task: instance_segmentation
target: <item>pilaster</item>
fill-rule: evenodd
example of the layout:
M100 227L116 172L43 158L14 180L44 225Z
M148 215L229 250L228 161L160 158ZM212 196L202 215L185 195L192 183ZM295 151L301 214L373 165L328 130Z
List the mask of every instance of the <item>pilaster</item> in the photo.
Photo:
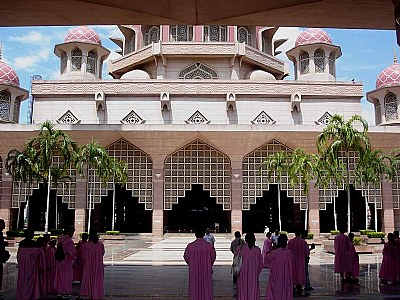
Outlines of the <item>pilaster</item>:
M231 184L232 195L231 198L231 232L239 231L242 232L242 167L233 169L232 167Z
M75 230L75 234L78 234L82 232L85 232L87 228L86 223L86 210L87 188L87 181L86 179L81 177L77 177L76 182L75 205L75 225L74 223Z
M164 168L159 168L157 169L153 169L153 203L152 226L152 231L153 237L162 237L164 232L163 231L163 225L164 227L163 221L164 217L163 202L163 194L164 196L163 190L164 184L163 180L164 176Z
M386 232L393 232L395 229L395 222L393 204L392 182L389 182L383 181L381 185L382 191L381 189L382 195L382 202L383 214L382 227L381 231Z
M1 188L0 209L0 218L4 220L5 222L5 230L4 232L11 229L12 225L11 215L12 199L12 186L13 182L12 180L12 176L6 172L4 168L2 168Z
M309 232L314 234L315 235L319 235L320 233L320 228L319 207L319 191L318 187L314 187L315 183L313 180L310 184L308 192L308 230Z

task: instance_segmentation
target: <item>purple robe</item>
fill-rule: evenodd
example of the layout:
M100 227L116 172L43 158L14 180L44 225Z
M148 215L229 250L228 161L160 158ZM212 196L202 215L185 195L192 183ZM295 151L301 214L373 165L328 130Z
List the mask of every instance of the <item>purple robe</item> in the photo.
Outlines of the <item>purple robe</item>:
M42 248L39 248L40 252L39 269L38 267L39 275L39 280L40 292L40 296L43 297L47 294L46 281L46 268L45 257L45 253Z
M278 248L266 256L264 266L270 269L269 279L266 296L265 300L291 300L293 297L293 267L294 259L293 254L290 249L282 248Z
M341 233L335 237L334 244L335 251L334 266L334 272L337 273L348 273L352 272L352 262L351 253L352 243L349 237Z
M291 250L293 254L294 258L293 273L293 284L295 285L304 286L306 283L306 273L305 266L306 258L310 255L308 246L307 242L299 237L295 237L289 241L286 247Z
M47 293L50 294L55 294L56 292L55 288L54 287L54 282L56 271L56 266L55 253L56 249L54 247L50 246L46 249L45 259L46 261L46 283Z
M193 242L189 243L186 248L184 254L184 258L189 267L189 287L188 296L189 300L213 300L212 273L212 266L216 258L216 253L213 245L202 238L198 238Z
M82 249L83 269L83 273L80 294L91 299L104 299L104 270L103 257L105 253L104 244L99 241L97 243L91 242L87 242L81 245Z
M40 298L40 291L39 270L40 264L41 250L37 248L19 248L17 254L18 272L16 292L16 300L34 300Z
M237 300L256 300L260 299L259 279L259 275L263 268L263 262L260 248L254 245L251 250L247 244L242 247L242 264L239 275L237 281ZM235 254L239 253L240 249L240 245L236 250Z
M379 278L389 281L394 282L396 282L398 278L399 260L399 254L397 246L390 242L387 242L384 247L382 252L383 254L381 268L379 274Z
M62 294L71 294L72 290L73 272L73 265L75 258L76 253L75 248L73 241L70 236L66 235L61 237L60 243L62 243L64 254L65 252L65 259L62 261L57 261L56 266L56 274L54 283L54 287L57 291L57 293Z
M74 270L73 280L81 282L82 281L83 271L83 258L82 249L83 245L87 242L79 241L77 245L76 246L76 259L75 263Z
M359 257L357 252L356 251L354 244L353 243L351 249L350 254L352 261L352 276L357 278L358 276L359 278L359 268L360 270L359 263Z
M272 240L268 238L267 237L264 241L262 252L263 261L265 261L265 257L267 254L273 250Z

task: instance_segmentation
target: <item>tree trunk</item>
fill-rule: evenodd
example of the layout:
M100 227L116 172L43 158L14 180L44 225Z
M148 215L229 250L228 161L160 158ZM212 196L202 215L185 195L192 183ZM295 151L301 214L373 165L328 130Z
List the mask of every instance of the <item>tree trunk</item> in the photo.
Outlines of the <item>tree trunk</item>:
M305 212L305 220L304 229L307 230L308 228L308 202L307 205Z
M90 232L91 228L91 222L92 206L92 201L91 196L92 198L92 192L90 188L89 189L89 203L88 207L89 205L88 220L88 233Z
M114 231L115 221L115 182L113 182L113 193L112 206L113 204L112 209L112 231Z
M378 218L377 217L377 210L376 203L375 201L374 208L374 222L375 224L374 225L376 233L378 231L377 222Z
M280 189L280 185L278 182L278 214L279 226L279 230L282 231L281 222L281 204Z
M335 228L334 228L336 232L338 229L337 224L337 220L336 205L336 197L333 197L333 202L334 218L334 224Z
M365 229L368 230L368 202L367 197L363 197L365 198Z
M350 196L351 198L350 183L350 179L349 160L349 154L347 150L346 152L346 175L347 195L348 201L347 205L348 210L347 223L347 228L348 232L351 232L351 205L350 207L351 202L349 201L351 201Z
M47 188L46 210L45 215L45 233L50 233L48 232L49 216L49 212L50 198L50 194L51 176L51 170L49 166L49 168Z

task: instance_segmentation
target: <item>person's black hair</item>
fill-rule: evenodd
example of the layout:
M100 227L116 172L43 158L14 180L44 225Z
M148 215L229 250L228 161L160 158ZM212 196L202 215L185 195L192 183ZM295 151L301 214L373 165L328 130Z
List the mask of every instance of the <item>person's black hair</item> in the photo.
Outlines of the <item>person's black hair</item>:
M195 237L198 238L203 238L205 232L203 228L199 227L195 228Z
M241 233L238 231L237 230L234 234L235 238L241 238Z
M31 239L29 240L33 239L34 235L34 231L32 229L28 228L27 227L24 231L24 235L25 239Z
M354 233L352 232L351 231L348 235L348 236L350 239L351 240L355 239L354 238Z
M303 231L302 229L298 228L296 228L295 231L295 235L296 237L300 237Z
M36 241L36 245L38 248L42 247L45 242L45 238L41 236L39 237L38 237Z
M388 237L388 242L393 243L391 244L396 245L395 237L393 233L388 233L387 239Z
M308 235L308 230L303 230L301 234L301 237L304 239L306 239Z
M346 231L346 230L345 226L341 226L340 228L339 226L339 232L344 234Z
M73 226L69 226L67 227L63 230L63 234L66 235L70 233L72 233L76 230L75 229Z
M90 231L89 236L89 241L91 241L95 243L97 243L99 239L99 237L97 231L93 229L93 230Z
M271 232L267 232L266 235L266 237L270 238L272 235L272 233Z
M252 248L255 244L256 239L254 233L250 232L248 233L246 233L245 240L249 248L252 249Z
M399 238L399 231L396 230L394 231L393 232L395 238Z
M280 234L278 238L277 247L278 248L286 248L288 240L288 238L286 234Z
M87 232L83 232L81 235L81 239L83 240L84 238L88 239L89 235Z

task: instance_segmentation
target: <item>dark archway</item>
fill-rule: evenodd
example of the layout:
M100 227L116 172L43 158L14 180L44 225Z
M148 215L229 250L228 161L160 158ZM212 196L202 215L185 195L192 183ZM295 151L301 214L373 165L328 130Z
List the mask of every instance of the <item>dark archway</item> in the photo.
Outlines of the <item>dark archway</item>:
M164 227L166 232L190 232L194 230L196 226L200 226L207 227L217 232L231 232L230 219L230 211L224 211L222 205L216 203L216 199L210 196L210 191L203 191L203 186L199 184L194 184L191 191L186 191L185 197L179 198L179 203L172 206L172 210L168 211L164 211Z
M350 184L350 196L351 202L350 206L351 212L351 231L357 231L361 230L366 229L365 218L365 199L362 195L362 192L359 190L355 190L354 186ZM347 229L347 197L347 190L340 190L336 199L337 223L339 229L342 225ZM330 230L334 230L334 226L333 203L331 204L326 204L326 210L320 210L320 232L330 232ZM371 215L371 228L374 228L374 204L369 204ZM380 215L378 209L378 231L380 227Z
M152 233L152 210L145 210L145 204L138 203L138 198L132 196L132 191L126 189L117 184L115 187L115 219L114 230L120 231L122 233ZM101 198L101 203L95 204L92 219L92 227L96 229L99 232L105 232L112 229L113 190L109 190L107 196Z
M32 195L28 199L28 227L34 230L40 231L44 231L45 221L46 204L47 194L47 184L39 184L39 189L34 189ZM75 214L75 209L68 209L68 203L62 203L62 197L56 195L56 190L51 190L50 193L49 221L49 230L53 229L58 228L62 229L68 226L74 226ZM57 207L58 219L58 227L56 224L56 209ZM22 216L23 218L23 212L21 212ZM20 218L20 225L22 220ZM55 200L57 200L57 205L55 201Z
M278 184L269 184L269 191L263 191L263 197L257 198L256 204L252 204L249 211L243 211L243 232L255 232L259 233L264 231L266 225L270 228L270 232L279 228L278 201ZM292 232L297 228L304 228L305 212L300 210L300 204L293 204L293 197L288 197L286 191L280 191L281 201L281 215L282 229L283 231Z

